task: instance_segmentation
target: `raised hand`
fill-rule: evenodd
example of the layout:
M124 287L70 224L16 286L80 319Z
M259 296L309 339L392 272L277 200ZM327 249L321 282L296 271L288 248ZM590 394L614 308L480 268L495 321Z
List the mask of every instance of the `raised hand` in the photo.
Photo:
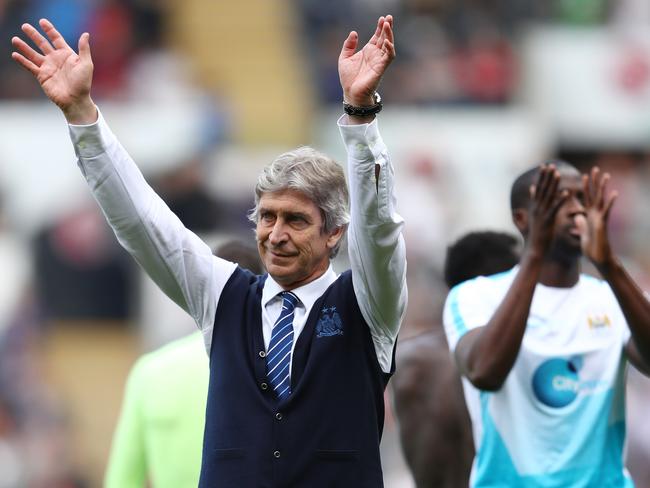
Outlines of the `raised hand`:
M548 249L553 237L556 214L568 196L567 192L558 193L560 174L554 164L540 166L538 182L530 187L530 197L528 231L528 244L532 250L544 255Z
M390 15L379 17L374 35L362 49L357 52L358 42L358 32L352 31L344 42L339 58L338 65L340 79L345 101L355 106L370 106L374 104L373 96L386 69L395 56L395 51L392 26L394 18Z
M610 178L608 173L602 173L598 167L593 167L588 175L583 175L583 184L585 215L580 215L575 218L581 237L581 245L583 253L588 258L598 267L604 264L613 257L607 233L607 225L611 209L618 193L607 191L607 184Z
M23 24L22 29L28 38L38 47L40 53L18 37L12 37L12 45L18 51L12 53L12 58L35 76L48 98L61 108L69 122L81 124L94 122L97 116L95 107L90 97L90 91L92 82L93 64L91 58L88 33L83 33L78 42L79 54L75 53L55 28L52 23L45 19L40 19L39 24L47 36L48 40L42 35L31 24Z

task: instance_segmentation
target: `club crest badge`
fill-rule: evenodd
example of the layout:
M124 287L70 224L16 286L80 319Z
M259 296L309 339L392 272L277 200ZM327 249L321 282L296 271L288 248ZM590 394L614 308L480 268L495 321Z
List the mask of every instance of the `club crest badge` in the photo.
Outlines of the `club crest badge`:
M606 327L611 327L611 322L607 314L601 315L589 315L587 319L589 329L598 329Z
M343 324L335 306L323 308L318 322L316 326L316 337L318 338L335 336L339 335L343 335Z

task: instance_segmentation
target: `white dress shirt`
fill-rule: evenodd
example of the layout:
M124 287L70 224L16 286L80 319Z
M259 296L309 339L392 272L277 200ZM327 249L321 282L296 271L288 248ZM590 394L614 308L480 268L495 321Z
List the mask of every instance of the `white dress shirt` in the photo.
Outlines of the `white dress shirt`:
M70 125L69 130L81 170L120 243L136 260L167 295L192 316L203 333L206 349L210 351L215 314L221 293L237 264L215 257L208 245L185 227L147 183L131 158L121 145L100 114L94 124L80 126ZM344 115L338 123L347 150L351 221L348 230L348 249L356 298L363 316L370 328L379 362L384 373L390 370L393 348L407 303L405 248L401 231L404 222L395 210L394 173L386 148L378 132L377 121L362 125L346 125ZM314 303L338 277L331 267L314 281L293 290L300 300L294 316L294 346ZM281 287L269 276L265 282L262 298L262 323L265 348L269 345L273 325L280 312L282 300L275 298ZM375 166L379 166L379 177L375 179Z

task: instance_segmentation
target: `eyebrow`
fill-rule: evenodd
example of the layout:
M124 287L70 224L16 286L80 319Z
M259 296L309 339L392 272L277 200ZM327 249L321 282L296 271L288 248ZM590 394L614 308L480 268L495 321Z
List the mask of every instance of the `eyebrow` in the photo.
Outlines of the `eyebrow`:
M289 212L284 212L287 217L296 218L301 218L305 220L309 221L311 220L308 214L306 214L302 212L296 211L298 212L287 211Z
M261 214L266 213L281 214L286 217L295 218L302 218L306 220L311 221L311 219L309 215L303 212L299 211L280 211L266 207L260 207L258 211L260 215Z

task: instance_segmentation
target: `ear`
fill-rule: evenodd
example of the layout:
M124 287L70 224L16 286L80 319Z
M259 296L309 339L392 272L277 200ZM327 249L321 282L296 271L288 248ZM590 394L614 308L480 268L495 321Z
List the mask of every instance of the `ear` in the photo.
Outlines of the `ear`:
M512 211L512 219L514 224L517 228L524 238L526 238L528 231L528 211L523 208L517 208Z
M347 227L348 226L340 226L332 231L328 236L327 245L328 249L333 249L341 239L343 236Z

